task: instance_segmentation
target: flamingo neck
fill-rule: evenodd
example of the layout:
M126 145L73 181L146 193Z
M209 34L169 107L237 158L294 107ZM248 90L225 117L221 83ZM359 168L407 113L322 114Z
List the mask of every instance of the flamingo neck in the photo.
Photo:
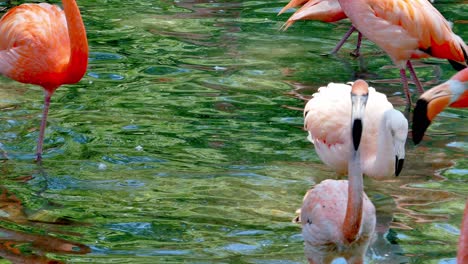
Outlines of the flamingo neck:
M358 237L361 225L362 220L363 202L363 180L362 171L360 163L360 153L359 149L356 151L352 151L352 155L351 159L348 163L348 196L347 207L344 221L343 226L343 232L344 238L346 242L351 243L355 241Z
M75 0L62 0L63 7L66 18L70 43L70 58L67 70L67 77L64 83L68 83L70 84L78 82L83 77L85 73L87 68L88 58L88 44L86 35L86 31L84 25L80 12Z
M457 263L468 263L468 200L465 206L464 214L461 227L458 250L457 259Z
M369 169L368 175L372 176L381 175L385 172L385 175L393 173L395 169L394 166L394 158L395 156L393 142L393 137L391 133L391 129L387 125L389 116L386 112L382 118L379 125L377 139L377 148L376 153L373 157L366 160L366 168L370 168ZM390 156L390 162L387 162Z

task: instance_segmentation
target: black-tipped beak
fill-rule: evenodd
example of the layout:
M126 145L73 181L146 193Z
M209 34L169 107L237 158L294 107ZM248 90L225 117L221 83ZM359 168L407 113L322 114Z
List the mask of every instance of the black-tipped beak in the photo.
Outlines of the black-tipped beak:
M412 132L412 139L415 145L420 143L423 137L426 130L429 126L431 122L428 118L427 114L428 102L422 99L419 99L416 104L416 106L413 113Z
M401 172L403 168L404 163L404 159L398 159L398 156L395 156L395 176L399 176L399 175Z
M357 151L359 147L362 135L363 128L361 119L356 119L353 121L352 130L352 136L354 149Z

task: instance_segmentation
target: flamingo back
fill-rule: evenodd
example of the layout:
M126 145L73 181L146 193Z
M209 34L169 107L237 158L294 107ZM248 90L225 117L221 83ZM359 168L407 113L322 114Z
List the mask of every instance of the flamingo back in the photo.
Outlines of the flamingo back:
M63 83L66 73L67 67L70 57L70 44L66 19L63 11L57 6L44 3L39 4L23 4L12 9L3 16L0 21L0 73L19 82L41 85L45 88L49 87L54 89Z
M346 14L351 20L353 24L360 32L387 52L397 66L403 69L405 62L411 58L422 58L430 56L447 59L459 62L465 65L467 47L465 43L452 31L450 23L436 10L428 0L366 0L360 1L340 0L341 5Z

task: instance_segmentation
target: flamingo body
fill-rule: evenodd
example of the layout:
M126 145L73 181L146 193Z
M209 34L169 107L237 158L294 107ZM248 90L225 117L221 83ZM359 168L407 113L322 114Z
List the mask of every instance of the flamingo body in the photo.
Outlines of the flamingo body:
M306 257L313 263L331 263L336 257L343 257L351 263L359 263L357 261L362 259L368 247L375 228L376 220L375 207L364 192L363 199L363 215L357 240L351 243L346 241L341 231L344 223L348 197L348 180L324 180L306 193L301 210L300 220L302 224L302 233L304 237Z
M63 84L70 83L74 83L80 80L86 71L87 63L87 47L82 50L82 54L84 58L80 61L80 65L75 64L73 69L69 69L69 64L71 56L70 40L65 13L57 6L44 3L38 4L24 4L11 9L8 13L4 15L0 21L0 73L19 82L39 85L52 92L58 87Z
M418 58L425 58L430 56L455 61L466 66L466 55L467 47L460 37L454 34L449 23L432 5L428 0L361 0L357 1L351 0L338 0L345 13L354 25L362 34L382 48L391 58L396 65L402 69L404 69L408 60Z
M304 109L304 125L309 134L308 138L314 145L317 154L324 163L339 173L346 174L348 166L348 156L351 150L351 139L349 135L351 127L349 110L351 106L349 95L351 91L351 86L347 84L331 83L326 87L321 87L313 96L306 105ZM364 120L366 124L361 141L361 161L364 173L368 176L377 178L398 175L399 171L396 167L395 157L398 156L398 160L403 160L405 155L404 145L406 141L408 129L408 122L401 112L395 110L384 94L376 92L374 88L369 87L369 97L366 107Z
M57 88L63 84L70 84L78 82L84 75L87 67L88 53L88 46L85 29L78 6L74 0L62 0L64 11L57 6L44 3L36 4L23 4L8 11L0 20L0 73L19 82L38 85L45 89L45 102L37 149L37 160L41 160L44 133L51 96Z

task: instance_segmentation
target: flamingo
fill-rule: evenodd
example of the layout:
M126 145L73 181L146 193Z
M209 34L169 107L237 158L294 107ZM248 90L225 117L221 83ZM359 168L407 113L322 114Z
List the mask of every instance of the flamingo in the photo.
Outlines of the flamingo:
M57 88L64 84L71 84L79 82L86 72L88 56L88 47L85 29L78 6L74 0L62 0L64 11L57 6L44 3L36 4L23 4L9 10L0 20L0 74L22 83L34 84L42 87L44 91L44 106L36 153L38 162L42 161L42 154L44 135L51 96Z
M363 190L363 178L360 163L360 142L362 133L366 134L362 124L367 125L365 114L366 102L368 98L368 84L362 80L357 80L353 84L351 92L351 116L347 115L351 120L351 129L347 130L348 138L354 142L349 146L350 150L340 154L348 157L348 180L324 180L306 193L300 213L300 220L302 227L302 233L305 243L305 253L309 263L317 264L330 263L337 257L343 257L351 264L363 263L363 259L375 229L376 221L375 208Z
M375 43L389 55L393 62L400 70L400 75L408 105L412 105L405 70L407 68L420 93L424 91L411 63L410 59L433 57L447 59L457 71L467 67L468 55L467 56L468 47L460 37L453 32L449 23L432 5L428 0L338 0L344 12L351 21L354 27L367 38Z
M285 30L298 20L313 20L325 22L329 23L338 21L347 18L338 1L336 0L292 0L277 14L279 15L283 13L287 10L291 8L297 7L303 5L284 23L283 29ZM343 37L336 46L330 53L335 55L342 46L356 29L352 25L346 34ZM351 53L355 56L359 56L359 50L361 43L362 38L362 34L358 31L358 39L356 49Z
M446 107L463 108L468 107L468 67L453 76L447 81L427 91L421 95L416 104L413 115L412 132L413 143L418 144L422 139L426 130L431 123L434 117L444 110Z
M463 219L462 222L461 226L458 250L457 257L457 263L468 263L468 201L465 206Z
M321 87L307 103L304 109L304 128L309 134L308 138L314 145L315 150L322 161L337 172L343 174L347 172L348 164L347 157L351 150L351 141L348 135L351 127L348 121L350 117L349 109L352 101L348 98L353 86L347 84L331 83L325 87ZM381 178L400 174L403 167L405 155L405 146L408 130L408 121L400 111L394 109L392 105L387 99L386 95L378 92L374 88L368 87L369 95L364 118L366 123L361 144L361 159L364 175L376 178Z

